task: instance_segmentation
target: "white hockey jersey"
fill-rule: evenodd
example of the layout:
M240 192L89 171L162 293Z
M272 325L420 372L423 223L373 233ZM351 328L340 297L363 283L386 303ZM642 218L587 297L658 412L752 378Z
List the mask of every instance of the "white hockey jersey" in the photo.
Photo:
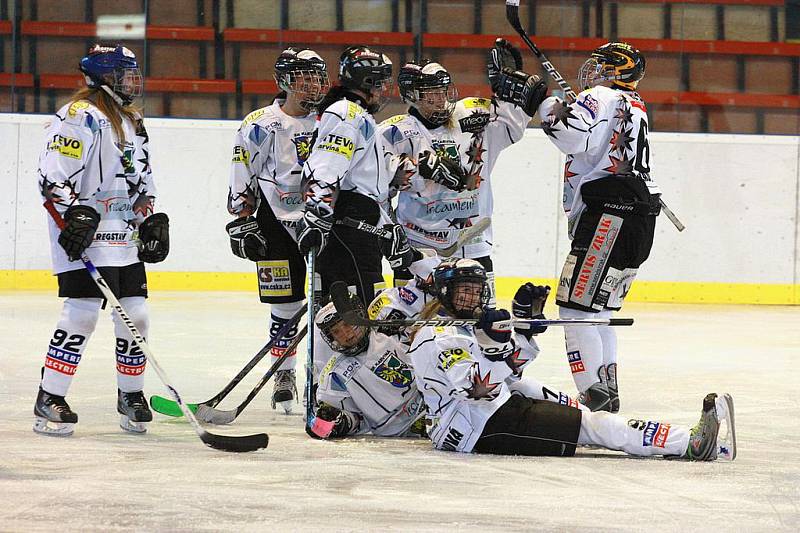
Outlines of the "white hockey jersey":
M544 131L557 148L567 155L564 172L563 206L572 228L585 207L579 190L584 183L613 175L635 175L646 181L650 194L660 194L660 190L650 176L650 148L648 138L649 127L645 104L638 93L613 89L603 86L597 86L580 93L575 102L568 104L556 97L547 97L538 109Z
M334 355L321 371L316 399L355 414L359 424L350 434L360 434L371 433L378 436L394 437L408 435L413 424L425 415L425 406L416 384L406 351L407 347L390 337L371 331L368 350L355 356Z
M515 334L512 342L504 344L501 349L512 353L506 360L492 361L486 358L472 327L425 327L418 331L408 352L420 390L428 407L428 433L435 447L442 450L465 452L471 452L489 418L509 399L511 392L509 385L518 380L524 366L535 358L539 350L535 343Z
M123 118L124 143L118 139L108 117L89 101L83 100L67 104L58 111L47 129L46 144L39 158L39 189L44 199L51 199L62 216L69 206L78 204L92 207L101 215L100 223L87 252L95 266L126 266L139 262L136 242L138 238L137 226L153 212L153 202L156 195L149 159L148 136L141 119L135 123ZM57 241L60 231L52 219L48 216L54 274L84 268L80 260L70 261Z
M415 160L421 152L430 151L447 155L460 162L474 184L474 189L457 192L430 180L425 180L416 171L411 175L409 188L399 191L396 210L397 222L403 225L409 238L415 245L437 249L445 248L455 242L460 230L481 218L492 217L493 201L491 182L492 172L501 151L521 139L530 118L521 108L512 104L480 98L465 98L458 102L453 116L449 122L430 131L414 115L398 115L382 122L378 129L387 149L387 156L399 156L403 153ZM489 256L492 248L492 229L490 225L484 232L465 245L456 255L471 258Z
M265 200L270 206L277 219L290 229L289 233L294 239L296 222L302 217L304 204L301 188L301 175L302 167L309 155L316 118L315 114L298 117L289 116L281 110L281 100L276 100L273 104L256 110L247 115L240 125L235 137L230 176L228 203L229 213L238 215L245 209L255 211L260 201Z
M388 198L390 180L388 169L384 162L384 150L381 140L376 134L376 124L374 118L358 103L343 99L334 103L322 113L317 124L314 144L310 155L303 166L303 179L309 181L309 189L306 200L312 204L331 203L337 191L351 191L368 197L380 204L384 203Z

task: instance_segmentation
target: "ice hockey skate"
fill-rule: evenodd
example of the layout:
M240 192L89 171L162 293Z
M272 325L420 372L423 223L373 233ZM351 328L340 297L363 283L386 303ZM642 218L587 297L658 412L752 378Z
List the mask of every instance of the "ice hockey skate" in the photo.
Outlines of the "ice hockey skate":
M296 378L295 370L280 370L275 373L275 380L271 403L274 410L278 404L282 407L287 415L291 414L297 397Z
M50 436L66 437L73 434L75 424L78 420L78 415L71 410L64 397L50 394L44 391L40 386L34 408L35 419L33 429L37 433Z
M152 415L142 391L130 392L123 392L118 389L118 394L117 411L121 415L120 422L120 426L123 430L134 433L146 433L146 428L145 424L152 421Z
M609 393L610 400L609 405L609 411L613 413L618 413L620 409L620 404L618 387L617 376L617 363L607 365L606 370L606 381Z
M734 460L736 456L736 446L733 405L732 397L727 393L719 396L715 393L710 393L704 398L703 409L700 419L697 424L692 428L685 458L694 461L715 461L718 457L728 460ZM725 424L725 435L720 438L722 424Z
M598 382L589 387L586 391L579 393L579 399L580 403L584 404L592 411L610 411L611 407L610 393L606 383Z

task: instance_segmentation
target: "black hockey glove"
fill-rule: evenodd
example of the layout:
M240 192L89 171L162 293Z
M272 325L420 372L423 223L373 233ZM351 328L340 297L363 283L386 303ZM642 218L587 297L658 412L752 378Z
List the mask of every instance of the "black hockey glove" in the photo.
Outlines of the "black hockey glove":
M446 156L440 156L431 151L426 151L419 154L418 159L418 173L425 179L431 180L448 188L458 192L463 191L465 187L467 177L459 162L456 162Z
M58 242L65 251L70 261L75 261L80 260L82 254L91 244L100 221L100 216L98 212L90 206L80 205L73 205L68 208L63 216L66 226L62 229L58 238Z
M316 438L327 439L340 437L348 435L352 428L352 421L348 413L328 404L322 402L317 409L315 418L313 423L308 429L311 436Z
M481 312L478 323L476 326L478 330L477 335L479 343L483 348L485 343L490 344L503 344L508 343L511 339L511 328L507 324L498 324L498 322L503 322L508 321L511 317L510 313L504 309L497 309L486 307Z
M145 219L139 226L139 239L140 243L138 256L140 260L146 263L157 263L165 260L169 252L169 221L168 216L164 213L154 213Z
M526 319L544 319L543 309L551 289L549 286L536 286L529 282L523 285L517 290L512 303L512 310L514 317ZM526 326L523 324L517 324L513 330L530 340L531 336L543 333L548 328L545 326Z
M504 68L508 68L512 70L522 70L523 66L522 57L519 51L510 43L502 38L497 38L493 48L488 52L487 59L487 71L489 82L493 92L497 94L500 81L500 74Z
M239 218L227 224L226 229L228 233L233 254L239 257L253 261L259 261L267 258L267 243L265 238L260 231L255 217L251 216Z
M547 97L547 84L538 76L528 74L519 70L503 69L499 77L498 88L495 93L499 100L514 104L522 108L529 116L533 117L542 101Z
M421 259L421 253L412 248L401 225L395 224L386 224L382 228L392 233L392 239L380 238L380 244L381 252L388 261L393 270L403 269L407 268L416 260Z
M296 230L298 245L302 254L306 255L312 248L317 250L317 253L321 252L327 242L329 232L331 231L333 224L333 211L325 204L320 204L315 207L307 206L302 219L298 223Z

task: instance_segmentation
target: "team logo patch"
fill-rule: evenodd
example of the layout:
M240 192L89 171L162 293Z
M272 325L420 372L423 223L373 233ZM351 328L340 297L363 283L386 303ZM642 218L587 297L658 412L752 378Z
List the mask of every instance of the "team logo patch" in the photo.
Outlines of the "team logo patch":
M297 158L297 163L302 166L310 155L312 134L305 132L303 133L295 134L292 141L295 146Z
M577 101L578 105L586 109L591 115L594 120L598 111L599 104L598 101L588 94L581 100Z
M334 134L328 134L322 142L317 147L316 149L344 156L349 161L352 157L355 149L354 142L350 139L346 137Z
M47 148L48 151L54 151L63 156L75 159L81 159L83 152L83 145L81 140L57 134L55 134L48 143Z
M408 365L398 358L393 351L387 351L372 368L373 373L383 380L386 381L395 387L402 388L410 386L413 380L413 374Z
M292 294L291 275L288 259L279 261L261 261L257 262L257 271L260 297L266 297L290 296Z
M573 351L567 353L568 360L572 374L585 371L585 367L582 361L581 356L579 351Z
M670 425L651 421L648 421L643 432L643 446L650 446L664 448L670 431Z
M417 301L418 297L414 292L404 287L400 287L398 290L398 295L402 301L409 305L413 305Z

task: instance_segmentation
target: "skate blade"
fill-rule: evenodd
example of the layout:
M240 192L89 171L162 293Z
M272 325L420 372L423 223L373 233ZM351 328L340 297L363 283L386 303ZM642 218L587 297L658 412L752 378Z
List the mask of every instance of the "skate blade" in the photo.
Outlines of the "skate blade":
M120 415L120 428L127 432L138 434L146 433L147 429L145 423L146 422L135 422L131 420L125 415Z
M53 422L41 417L36 417L33 426L33 431L41 435L57 437L66 437L71 436L74 432L75 423L67 423Z
M731 395L726 393L718 397L717 401L721 403L725 412L724 416L719 421L725 425L724 436L721 430L717 438L718 450L718 459L726 461L732 461L736 458L737 452L735 429L734 409L733 402Z

